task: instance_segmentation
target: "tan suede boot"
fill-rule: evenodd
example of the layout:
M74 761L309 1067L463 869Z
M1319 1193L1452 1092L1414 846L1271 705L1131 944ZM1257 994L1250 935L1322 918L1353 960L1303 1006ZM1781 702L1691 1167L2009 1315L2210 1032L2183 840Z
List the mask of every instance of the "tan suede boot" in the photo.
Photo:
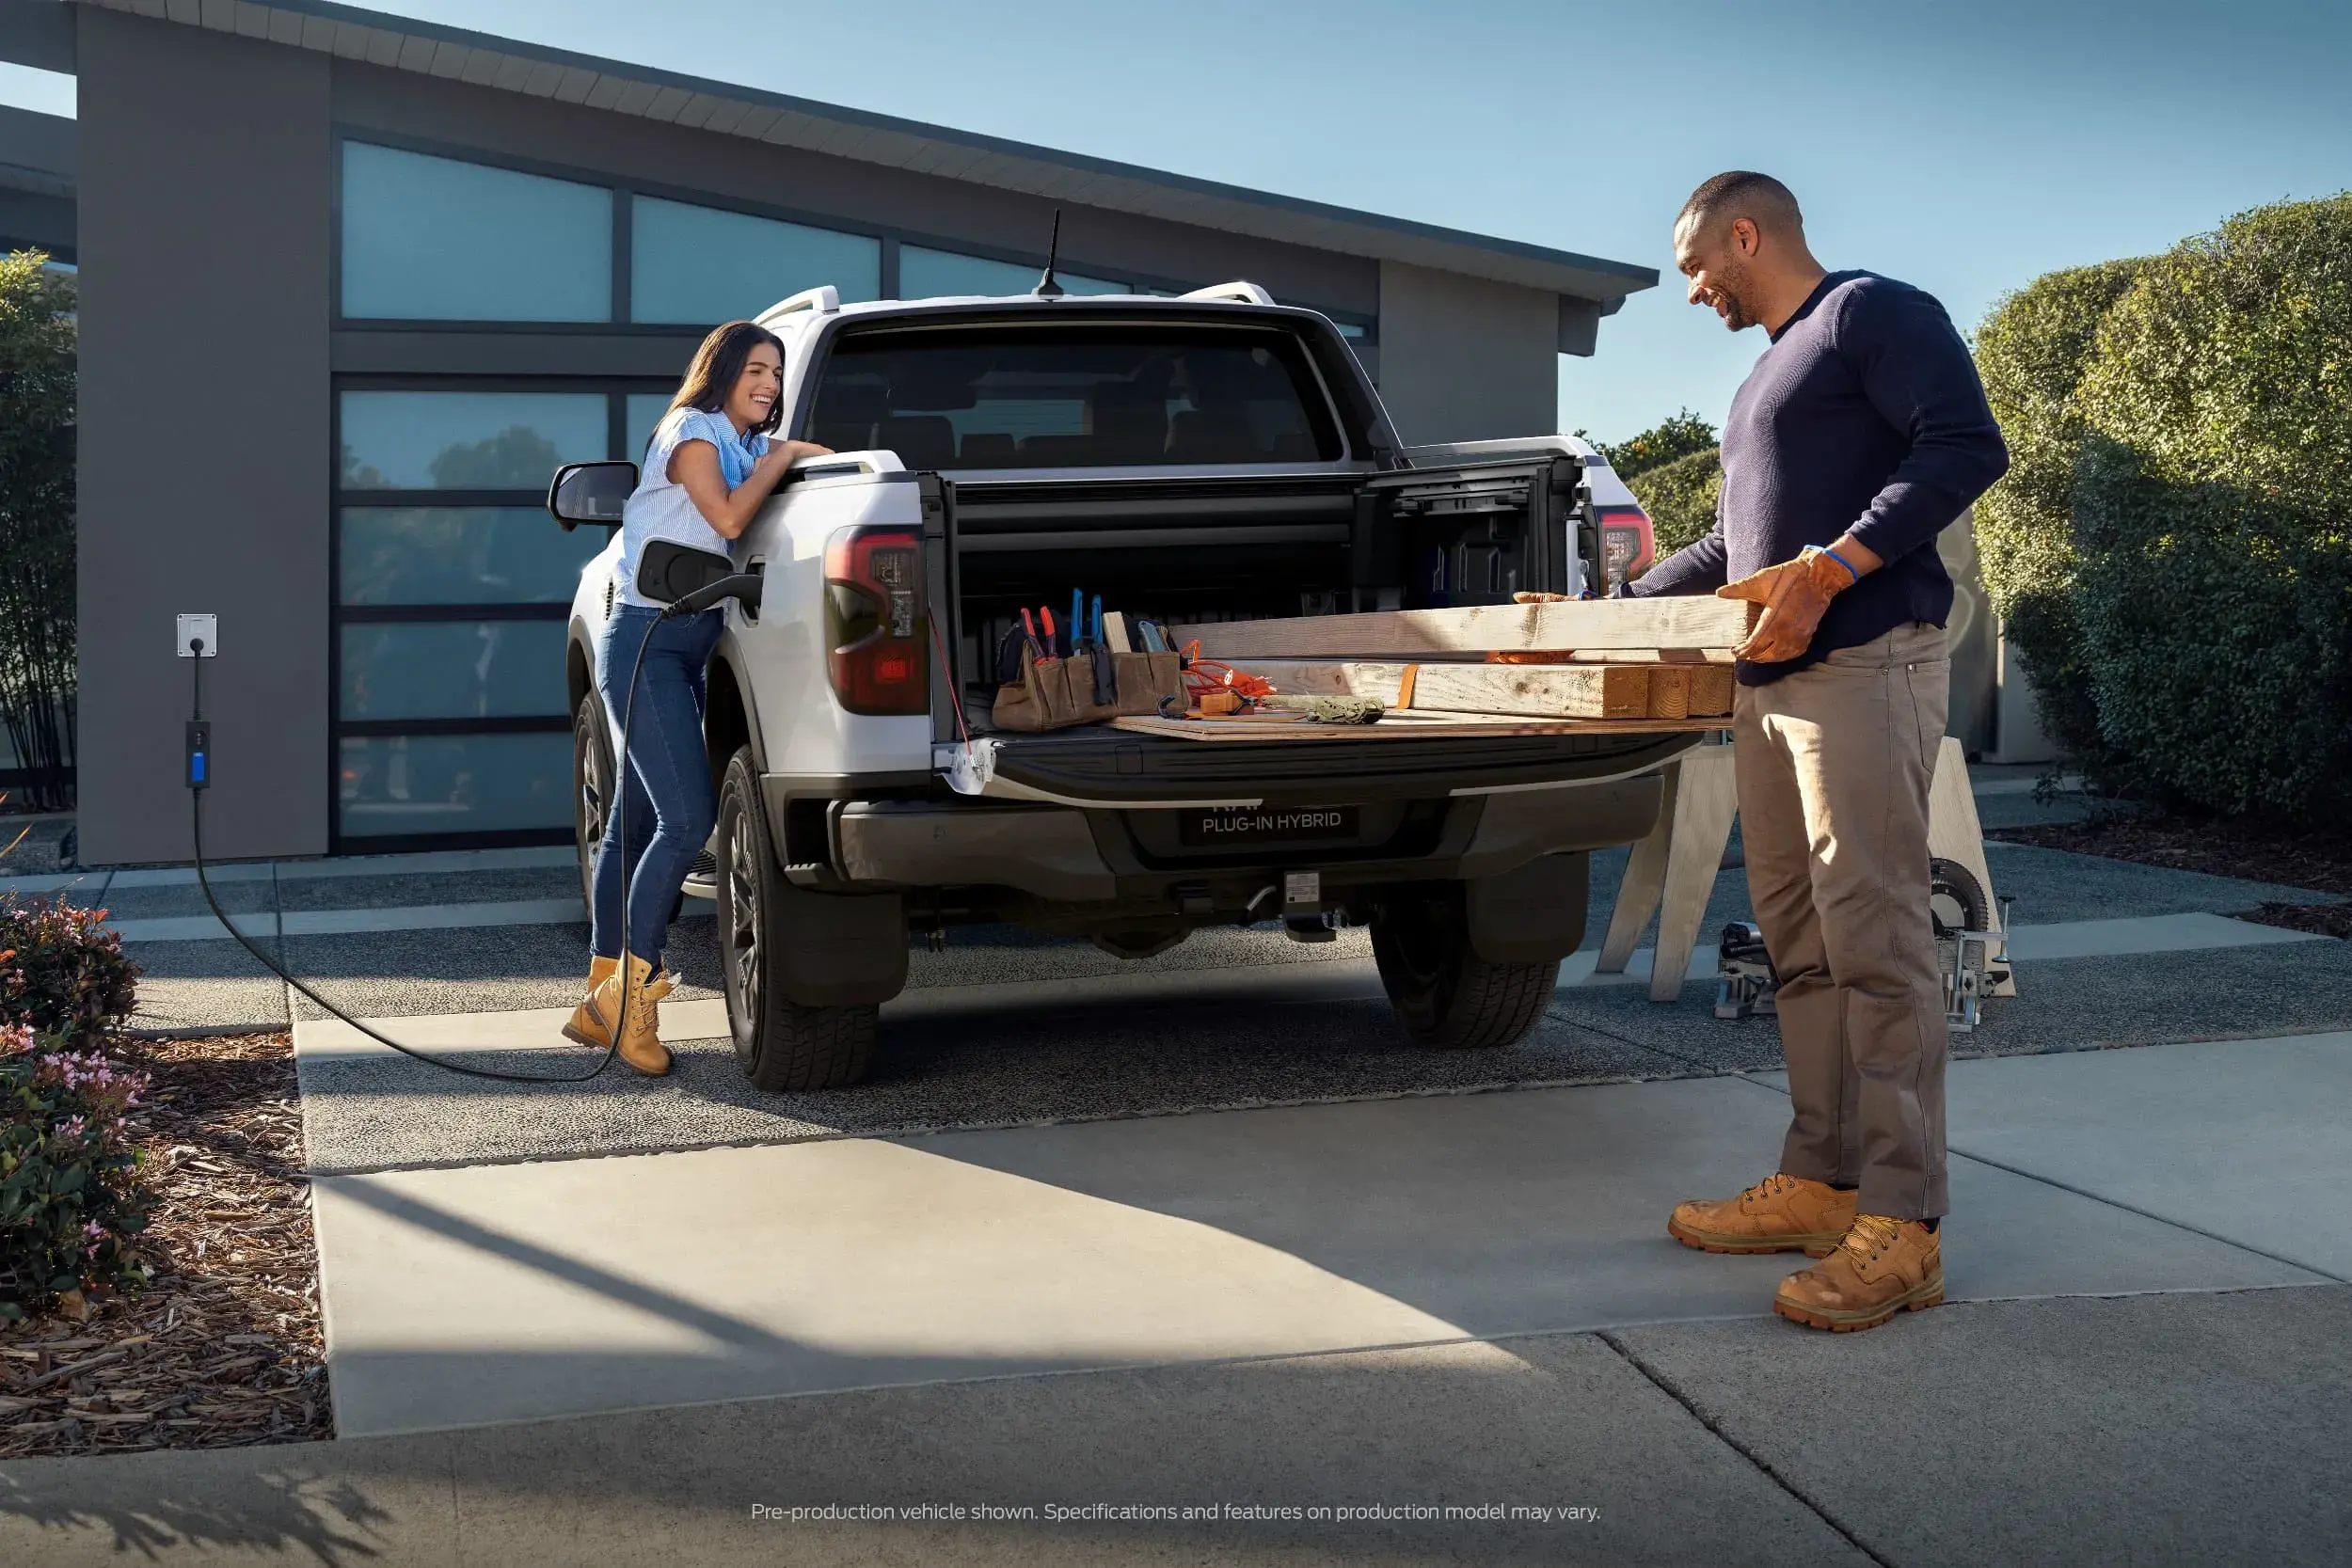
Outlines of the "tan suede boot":
M1815 1180L1776 1173L1729 1199L1687 1201L1675 1208L1667 1227L1670 1235L1689 1246L1711 1252L1747 1254L1801 1250L1813 1257L1823 1257L1837 1245L1853 1220L1855 1195Z
M672 989L666 974L657 979L648 961L632 955L626 955L621 972L609 975L591 999L599 1018L622 1018L617 1055L633 1069L648 1076L662 1076L671 1069L672 1055L659 1038L657 1003ZM625 1017L621 1004L621 989L629 987Z
M1779 1287L1772 1307L1777 1314L1807 1326L1842 1333L1883 1325L1899 1311L1915 1311L1940 1305L1945 1297L1939 1234L1919 1222L1875 1215L1858 1215L1836 1249L1822 1262L1788 1276Z
M596 1050L612 1046L612 1020L619 1006L620 965L617 959L596 957L592 959L591 988L562 1031L567 1038ZM653 975L642 998L631 996L628 1006L630 1033L635 1033L642 1014L647 1028L652 1029L656 1016L651 1006L672 992L675 980L665 969Z
M596 1049L604 1049L611 1043L611 1021L596 1010L596 995L602 985L619 970L619 959L593 954L587 990L562 1032L565 1037L577 1043Z

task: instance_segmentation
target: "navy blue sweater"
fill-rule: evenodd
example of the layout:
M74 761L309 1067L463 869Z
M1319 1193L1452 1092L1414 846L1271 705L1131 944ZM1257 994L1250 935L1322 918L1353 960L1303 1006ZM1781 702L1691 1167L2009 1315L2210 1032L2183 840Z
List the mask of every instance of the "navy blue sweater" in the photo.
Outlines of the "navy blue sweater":
M1806 653L1787 662L1739 665L1740 681L1758 686L1808 666L1832 650L1867 643L1909 622L1947 623L1955 591L1934 546L1935 537L2008 469L2008 454L1970 355L1936 299L1913 286L1866 272L1830 273L1778 331L1735 396L1720 446L1724 479L1714 531L1660 563L1628 588L1632 596L1700 594L1796 556L1806 545L1826 546L1849 531L1886 563L1833 599Z

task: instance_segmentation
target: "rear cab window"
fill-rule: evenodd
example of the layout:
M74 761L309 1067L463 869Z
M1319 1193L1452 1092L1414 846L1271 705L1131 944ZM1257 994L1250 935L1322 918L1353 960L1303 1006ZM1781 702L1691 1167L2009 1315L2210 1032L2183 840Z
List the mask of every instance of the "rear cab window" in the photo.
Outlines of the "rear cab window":
M1278 325L1194 322L998 322L844 327L821 368L809 420L808 438L837 451L893 450L910 468L1001 468L1292 464L1339 461L1346 452L1322 388L1297 335Z

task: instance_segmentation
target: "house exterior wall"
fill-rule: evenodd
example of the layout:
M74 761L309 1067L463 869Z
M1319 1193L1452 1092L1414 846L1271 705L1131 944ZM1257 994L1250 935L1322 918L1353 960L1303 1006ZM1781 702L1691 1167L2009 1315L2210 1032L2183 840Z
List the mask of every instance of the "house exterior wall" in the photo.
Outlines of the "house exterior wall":
M227 858L323 854L327 846L327 536L323 525L328 448L329 61L320 56L78 7L80 76L79 745L82 859L93 864L186 860L191 847L188 799L181 780L191 665L174 657L174 615L207 610L219 615L221 654L203 672L220 766L207 806L207 855Z
M1562 330L1558 296L1548 293L1390 262L1381 266L1379 358L1382 397L1404 441L1416 444L1551 434L1557 429L1557 346Z

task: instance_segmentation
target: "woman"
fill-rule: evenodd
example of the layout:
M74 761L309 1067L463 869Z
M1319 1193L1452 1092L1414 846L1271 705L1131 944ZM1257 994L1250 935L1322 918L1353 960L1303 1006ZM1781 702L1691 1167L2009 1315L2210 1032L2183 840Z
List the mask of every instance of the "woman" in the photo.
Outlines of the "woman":
M749 524L794 461L831 450L803 441L769 441L782 416L783 351L778 338L747 320L720 325L704 340L647 449L638 487L625 506L617 598L600 647L596 684L606 710L616 723L629 713L628 754L618 768L620 786L595 863L590 990L564 1031L570 1039L600 1049L611 1045L626 992L626 1016L617 1052L623 1061L650 1077L668 1072L672 1057L658 1037L656 1005L673 987L660 961L668 921L685 878L713 827L713 794L702 728L705 672L723 622L722 608L668 620L637 591L637 574L649 541L667 540L723 555ZM622 867L632 863L628 902L628 952L623 957ZM631 709L630 676L644 651Z

